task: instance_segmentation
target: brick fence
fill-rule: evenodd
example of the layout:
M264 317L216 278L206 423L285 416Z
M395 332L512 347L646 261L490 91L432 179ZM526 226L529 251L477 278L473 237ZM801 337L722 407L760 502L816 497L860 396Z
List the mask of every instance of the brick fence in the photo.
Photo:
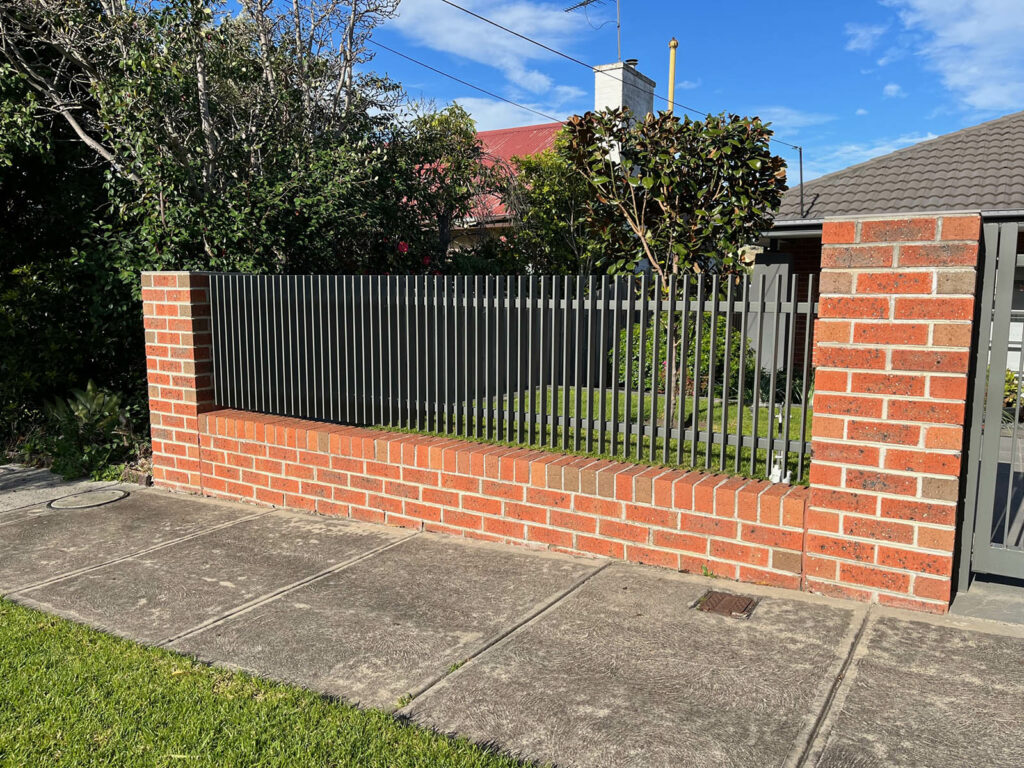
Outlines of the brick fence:
M489 540L613 558L937 612L947 609L951 590L968 361L980 222L977 216L827 222L824 227L820 310L815 343L816 386L810 489L714 474L672 470L427 436L410 435L215 408L211 389L208 278L202 273L144 273L143 278L155 483L167 488Z
M951 592L963 434L980 229L979 216L927 217L826 222L823 228L821 296L814 360L816 368L810 502L807 517L806 587L812 591L940 612L948 605Z

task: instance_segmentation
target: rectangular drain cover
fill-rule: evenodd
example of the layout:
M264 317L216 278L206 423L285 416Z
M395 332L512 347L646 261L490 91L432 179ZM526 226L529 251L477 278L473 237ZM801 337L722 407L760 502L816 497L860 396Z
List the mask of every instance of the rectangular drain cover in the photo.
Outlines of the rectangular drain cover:
M737 618L749 618L758 602L753 598L712 590L704 594L698 601L696 605L698 610Z

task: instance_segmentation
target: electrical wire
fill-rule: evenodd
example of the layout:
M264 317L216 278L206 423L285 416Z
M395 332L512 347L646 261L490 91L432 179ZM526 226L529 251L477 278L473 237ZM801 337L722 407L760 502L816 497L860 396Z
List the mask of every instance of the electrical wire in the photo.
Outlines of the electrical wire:
M382 49L427 69L486 95L542 117L553 122L564 122L563 120L496 94L441 70L371 39L366 41L372 45Z
M595 67L566 53L520 33L449 0L440 1L458 10L516 37L581 66L609 77L618 82L623 83L622 79L607 71L599 70ZM711 114L710 112L686 105L676 101L671 101L666 97L655 92L653 96L675 108L677 107L685 111L698 114ZM795 149L800 150L800 146L772 137L770 141Z

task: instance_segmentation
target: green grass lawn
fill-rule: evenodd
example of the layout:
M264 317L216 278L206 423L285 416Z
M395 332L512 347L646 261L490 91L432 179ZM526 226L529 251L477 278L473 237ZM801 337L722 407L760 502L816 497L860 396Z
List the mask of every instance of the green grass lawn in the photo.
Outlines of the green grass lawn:
M662 433L668 400L664 394L645 393L642 399L635 393L606 391L602 402L601 392L571 387L553 387L539 390L532 398L528 395L501 399L502 419L506 421L510 404L514 413L523 408L525 425L522 440L518 436L518 421L514 420L513 438L494 442L564 450L579 454L658 464L664 462L665 439ZM692 441L684 441L680 452L678 439L669 438L669 464L689 468L731 472L763 478L769 473L767 450L758 448L751 471L751 449L720 444L723 416L725 416L725 435L754 435L754 409L749 402L740 407L734 399L724 401L720 397L711 402L711 431L715 436L710 446L698 440L695 451ZM683 404L684 429L689 428L692 417L696 412L698 430L707 431L709 402L706 395L697 397L696 408L692 396L686 397ZM788 434L791 440L809 439L811 426L810 411L804 424L802 405L794 404L791 409ZM773 425L775 435L781 439L782 428L770 417L780 412L763 404L758 409L757 436L767 438ZM581 419L595 422L589 450L585 424L579 429L578 449L576 439L577 427L554 426L550 419L563 417L576 418L578 413ZM485 438L486 423L462 418L462 431L469 430L469 437ZM603 412L605 422L619 422L615 436L607 426L604 450L600 450L597 426ZM787 466L796 481L799 455L792 452L787 458ZM679 405L673 399L669 428L678 429ZM622 426L628 412L634 431L627 435ZM658 433L653 439L653 458L651 420L653 412ZM533 442L529 440L529 422L532 417L535 423ZM635 433L640 420L644 426L644 436ZM803 483L810 461L805 454ZM473 403L483 411L486 407L484 400ZM495 439L498 432L496 419L492 426ZM546 423L541 427L541 412ZM494 398L492 407L499 406Z
M0 599L0 766L382 766L465 766L492 768L522 765L462 740L455 740L402 722L387 713L359 709L286 685L212 668L167 651L143 647Z

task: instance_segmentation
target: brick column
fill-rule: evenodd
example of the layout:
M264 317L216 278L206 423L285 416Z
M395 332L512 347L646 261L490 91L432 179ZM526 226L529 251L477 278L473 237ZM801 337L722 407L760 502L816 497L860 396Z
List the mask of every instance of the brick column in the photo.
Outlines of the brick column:
M152 443L154 484L167 488L202 494L202 481L199 450L199 414L213 408L209 289L208 275L204 273L176 272L143 272L142 277L142 293L146 344Z
M980 217L964 215L830 221L823 226L821 297L814 356L816 369L810 499L806 523L805 588L810 591L944 613L950 599L974 297L979 248Z

